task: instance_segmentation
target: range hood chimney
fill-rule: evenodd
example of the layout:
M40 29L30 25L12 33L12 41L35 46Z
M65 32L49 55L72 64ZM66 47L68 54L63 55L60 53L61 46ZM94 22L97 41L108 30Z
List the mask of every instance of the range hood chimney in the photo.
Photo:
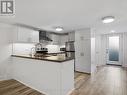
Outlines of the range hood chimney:
M47 31L39 30L39 42L42 43L44 41L51 41L53 40L48 37L48 32Z

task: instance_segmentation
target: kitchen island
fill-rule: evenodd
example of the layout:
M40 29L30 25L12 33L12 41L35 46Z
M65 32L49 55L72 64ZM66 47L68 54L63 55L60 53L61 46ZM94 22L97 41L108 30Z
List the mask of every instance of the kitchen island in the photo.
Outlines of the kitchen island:
M12 55L13 67L13 78L30 87L37 90L38 91L46 94L47 95L69 95L69 94L74 88L74 58L68 57L62 56L64 55L54 56L50 56L38 57L27 55Z

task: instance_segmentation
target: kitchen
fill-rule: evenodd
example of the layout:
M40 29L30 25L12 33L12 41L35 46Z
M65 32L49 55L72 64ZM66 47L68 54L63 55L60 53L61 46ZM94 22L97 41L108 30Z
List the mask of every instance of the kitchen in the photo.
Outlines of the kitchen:
M127 38L127 13L126 15L127 6L126 8L127 1L103 0L98 1L88 0L23 0L0 0L0 66L0 95L127 95L127 82L126 84L127 78L127 44L126 46Z
M61 33L52 33L54 32L48 33L50 32L40 30L38 31L33 31L33 30L20 27L18 27L18 31L16 31L16 37L13 37L14 39L17 38L13 43L13 52L12 56L13 66L13 74L16 79L17 80L22 82L30 87L34 88L38 90L43 93L45 92L46 93L50 95L64 95L66 94L73 89L74 89L74 51L75 53L74 46L74 32L59 34ZM32 76L31 74L32 71ZM39 85L42 84L44 85Z
M76 64L82 59L78 59L77 55L81 56L77 53L80 53L84 60L85 56L89 56L85 54L91 54L91 48L89 52L88 48L84 51L89 53L84 54L81 50L83 50L80 48L84 48L84 46L79 48L79 44L75 46L75 43L80 44L78 43L82 41L83 43L88 42L86 43L90 42L88 46L92 45L90 40L91 36L90 29L85 29L86 33L85 36L82 36L82 32L80 35L76 36L75 34L80 32L71 31L66 33L60 33L49 31L40 31L36 30L36 31L30 28L23 27L11 24L1 24L1 28L4 34L5 30L7 34L3 35L2 37L6 38L8 34L8 39L6 43L7 44L5 50L8 47L9 52L7 51L3 53L8 57L4 57L4 60L6 60L6 66L4 61L3 65L4 68L1 74L1 80L15 79L21 83L25 84L25 85L34 89L44 94L51 95L62 95L69 94L73 92L75 87L74 84L75 84L74 75L75 71L84 72L89 74L92 72L91 68L91 59L87 60L90 62L88 65L88 63L84 64L84 62L80 62L80 64ZM80 52L74 52L76 51L74 50L78 51ZM82 65L86 65L85 67ZM74 58L77 57L76 59Z

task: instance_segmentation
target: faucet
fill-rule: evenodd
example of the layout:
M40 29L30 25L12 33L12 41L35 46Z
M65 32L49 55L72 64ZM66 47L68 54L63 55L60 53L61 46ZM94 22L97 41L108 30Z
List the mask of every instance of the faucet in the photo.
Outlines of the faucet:
M33 56L35 53L35 47L32 47L31 49L30 56Z

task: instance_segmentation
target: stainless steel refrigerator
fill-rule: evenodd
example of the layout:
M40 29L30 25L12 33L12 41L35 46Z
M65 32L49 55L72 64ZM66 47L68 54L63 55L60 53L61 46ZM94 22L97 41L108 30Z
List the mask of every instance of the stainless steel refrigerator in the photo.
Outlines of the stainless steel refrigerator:
M67 57L71 57L75 58L75 52L74 41L68 41L70 42L66 42L65 47L66 45L66 55Z

